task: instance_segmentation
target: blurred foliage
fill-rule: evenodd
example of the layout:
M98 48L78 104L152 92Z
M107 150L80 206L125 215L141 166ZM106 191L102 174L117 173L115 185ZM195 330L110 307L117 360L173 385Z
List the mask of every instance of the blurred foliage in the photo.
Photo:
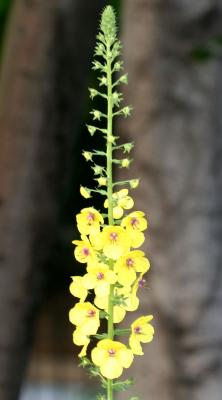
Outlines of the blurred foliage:
M204 62L208 61L213 58L222 56L222 35L218 35L211 39L204 45L193 49L192 53L191 54L193 60L199 62Z
M0 56L1 58L2 47L4 38L5 28L7 20L9 13L13 0L0 0Z

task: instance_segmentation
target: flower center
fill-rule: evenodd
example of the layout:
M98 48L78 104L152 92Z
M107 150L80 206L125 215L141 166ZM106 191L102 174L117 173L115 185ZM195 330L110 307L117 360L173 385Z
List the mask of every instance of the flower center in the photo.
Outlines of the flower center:
M87 216L88 224L91 225L95 220L95 215L91 212L89 212Z
M113 349L109 349L108 352L108 353L110 357L114 357L116 353L117 352Z
M117 241L118 235L116 232L112 232L111 231L110 236L111 241L115 241L113 242Z
M104 278L104 274L101 272L100 271L97 275L97 279L99 280L103 280Z
M95 317L96 313L95 310L90 309L89 311L88 309L87 316L91 318Z
M134 260L132 258L128 258L126 261L126 265L130 268L131 266L132 268L134 264Z
M89 252L90 253L88 248L87 247L83 247L82 252L84 256L89 256Z
M131 218L131 222L130 222L132 227L134 228L138 228L137 227L139 223L138 219L136 217L132 217L134 218Z
M134 333L136 334L140 334L141 332L141 327L137 326L135 327L134 328Z

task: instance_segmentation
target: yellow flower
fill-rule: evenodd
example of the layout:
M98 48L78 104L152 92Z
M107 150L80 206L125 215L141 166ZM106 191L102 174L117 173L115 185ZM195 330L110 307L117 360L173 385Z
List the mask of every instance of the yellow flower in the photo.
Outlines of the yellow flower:
M85 187L81 186L80 187L80 193L82 196L83 197L86 199L90 198L91 197L91 193L89 189Z
M99 312L100 311L89 302L84 302L86 303L78 303L70 310L69 314L69 318L70 322L78 327L78 332L82 334L83 336L96 334L97 331L100 325Z
M114 219L119 219L123 216L124 210L125 209L126 210L130 209L134 206L134 202L132 198L129 196L128 195L128 189L123 189L119 191L114 193L113 194L112 199L113 197L113 215ZM109 205L108 200L107 198L104 203L104 207L107 208L108 208Z
M121 225L123 227L125 227L131 238L132 243L132 247L136 248L141 246L143 243L145 239L143 232L147 227L147 222L145 218L144 217L145 214L141 211L136 211L131 213L122 220Z
M90 236L93 246L98 250L103 250L104 255L109 258L116 260L122 255L129 250L130 246L130 238L127 233L122 227L116 226L106 226L101 233L95 236Z
M87 235L91 234L93 235L99 233L100 229L100 224L103 224L104 222L102 215L95 209L92 207L88 207L90 208L86 208L82 209L80 213L76 215L77 223L77 227L81 234Z
M154 329L152 325L149 323L153 318L152 314L147 316L143 316L134 321L131 325L131 332L132 332L129 339L129 344L134 354L138 355L142 355L144 354L142 350L142 348L140 342L145 343L151 342L153 338L154 333Z
M84 302L88 294L88 290L83 286L83 278L80 276L73 276L71 277L73 281L72 282L70 285L69 289L72 295L80 299L80 302Z
M88 336L82 334L79 328L77 327L75 331L73 333L73 342L78 346L83 346L83 347L80 353L79 352L79 357L83 357L87 355L86 354L87 348L90 342L90 338L89 340Z
M125 309L122 306L118 305L114 305L113 308L113 322L116 323L120 323L124 318L126 314L126 313ZM94 303L98 308L102 309L108 313L108 296L95 296ZM109 318L107 317L106 317L107 319Z
M88 272L88 273L83 276L83 284L86 289L94 289L97 296L101 296L101 297L110 295L109 294L110 288L110 284L114 284L115 283L117 279L116 274L112 271L111 271L107 265L102 263L98 263L96 266L87 268Z
M93 363L99 367L100 367L100 371L103 376L108 379L115 379L121 376L122 372L123 372L123 368L129 368L131 365L134 357L133 352L129 349L123 344L119 342L108 339L103 339L97 343L97 347L93 348L91 355Z
M128 286L125 286L116 290L116 294L124 297L124 304L122 304L122 306L124 309L124 310L132 312L138 309L139 303L139 299L137 296L137 292L139 287L141 287L141 281L144 274L142 272L136 280L132 287Z
M136 272L142 272L144 273L149 269L150 265L148 259L144 257L144 252L139 250L134 250L120 257L115 264L114 269L118 276L118 281L121 285L126 286L130 286L135 281L136 277Z
M95 251L94 250L90 242L86 236L82 235L81 238L82 239L81 241L77 240L72 241L76 246L74 253L76 260L80 262L81 263L88 263L90 264L96 261L97 260Z

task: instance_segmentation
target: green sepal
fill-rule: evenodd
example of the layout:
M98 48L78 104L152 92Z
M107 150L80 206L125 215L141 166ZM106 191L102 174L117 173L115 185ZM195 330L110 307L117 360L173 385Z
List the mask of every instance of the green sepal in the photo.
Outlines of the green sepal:
M115 381L112 385L113 390L118 391L125 391L129 389L133 384L134 383L132 378L130 378L124 381ZM102 387L107 388L107 381L102 384Z
M100 340L108 338L108 334L106 333L102 333L104 334L97 334L92 336L95 337L95 338Z
M104 311L100 311L99 314L99 318L102 319L107 318L109 314L108 313Z
M96 400L107 400L106 396L100 393L96 396Z
M131 333L131 329L129 328L127 329L115 329L114 334L117 336L128 336L129 333Z

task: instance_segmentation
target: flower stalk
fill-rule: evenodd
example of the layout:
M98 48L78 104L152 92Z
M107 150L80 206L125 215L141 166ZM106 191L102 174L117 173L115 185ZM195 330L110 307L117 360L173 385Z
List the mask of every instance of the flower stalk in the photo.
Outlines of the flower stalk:
M78 229L82 240L74 240L74 255L77 261L86 266L86 273L82 276L73 276L70 288L70 293L80 301L70 310L69 317L70 321L75 327L73 334L73 342L78 346L83 346L78 356L82 359L80 365L88 370L91 375L100 379L102 388L106 390L106 395L102 394L98 395L97 400L114 400L114 391L126 390L132 383L132 378L122 381L118 380L124 369L130 367L135 355L143 355L141 343L148 343L153 339L154 329L150 323L152 319L151 315L142 316L134 321L129 328L118 329L115 325L124 320L126 312L132 312L138 309L139 303L138 291L142 288L143 275L149 270L150 264L143 251L137 250L145 240L144 231L147 227L146 215L141 211L127 212L134 207L134 200L129 194L129 189L135 189L139 183L138 179L134 179L113 182L113 165L122 168L128 168L132 160L125 156L133 149L133 143L117 144L118 137L113 134L113 117L118 116L128 117L132 110L131 106L119 107L124 97L118 88L120 84L128 84L128 78L127 73L116 79L114 75L122 70L122 62L118 60L120 54L121 44L117 37L117 31L115 14L111 6L107 6L103 11L95 51L95 59L93 63L93 69L99 73L99 88L89 88L91 100L100 95L106 102L106 112L94 109L90 113L99 124L106 120L106 126L86 125L91 136L95 134L101 135L101 140L105 139L106 150L83 151L83 156L87 162L91 162L97 186L90 189L81 185L80 192L85 199L90 199L95 192L105 196L104 208L108 211L102 213L91 206L82 209L76 217ZM91 359L87 358L88 345L92 339L98 341L91 353ZM99 332L102 317L107 319L107 332ZM115 150L122 151L123 159L113 158ZM116 338L128 335L128 345L124 344ZM106 166L100 165L101 157L106 159ZM93 303L87 300L88 294L93 295ZM116 192L116 186L120 186L124 188Z

